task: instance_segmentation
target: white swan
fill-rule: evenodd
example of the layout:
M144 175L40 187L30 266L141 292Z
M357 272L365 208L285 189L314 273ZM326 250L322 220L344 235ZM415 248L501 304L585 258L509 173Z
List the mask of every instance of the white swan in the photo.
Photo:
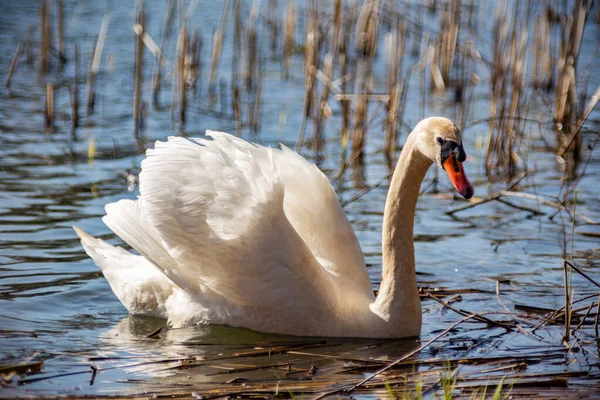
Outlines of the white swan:
M386 201L383 226L383 275L378 297L374 296L359 244L330 184L324 174L296 153L284 147L280 150L254 145L225 133L206 131L212 140L171 137L147 152L140 176L140 197L136 200L123 200L106 206L105 224L141 255L135 255L75 228L85 250L102 270L114 292L130 313L168 318L173 327L201 323L222 324L275 333L308 336L395 338L419 335L421 326L421 311L414 266L413 230L414 214L420 185L430 165L436 163L446 170L456 189L466 198L471 198L473 190L464 173L461 163L465 158L460 132L449 119L434 117L421 121L409 136L399 158Z

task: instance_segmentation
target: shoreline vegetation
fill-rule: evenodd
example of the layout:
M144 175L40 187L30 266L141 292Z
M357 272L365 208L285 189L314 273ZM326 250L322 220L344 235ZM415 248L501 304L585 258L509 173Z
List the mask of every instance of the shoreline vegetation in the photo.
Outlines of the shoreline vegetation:
M600 223L577 209L577 190L600 137L587 126L600 98L600 87L588 92L591 60L579 52L586 26L600 22L600 6L589 1L438 1L265 1L261 4L232 0L223 1L218 27L210 34L194 24L192 15L201 11L199 2L167 0L163 15L151 15L141 2L136 2L131 28L132 55L131 133L139 154L148 146L145 136L153 112L169 110L174 126L183 131L192 108L236 122L236 135L255 138L261 130L269 63L278 62L280 78L302 80L304 91L302 117L295 148L320 165L327 146L340 146L343 155L334 181L350 168L356 180L365 182L363 167L371 135L383 135L383 153L391 174L404 136L410 131L404 112L409 93L417 93L423 118L427 101L433 97L443 98L455 109L455 123L464 131L477 127L487 131L478 143L491 192L454 207L445 213L450 216L493 201L546 218L561 218L564 233L563 260L556 261L564 270L564 305L556 310L527 303L497 311L471 311L460 308L461 296L479 294L499 305L503 282L496 280L496 290L420 288L422 300L439 311L456 315L455 321L416 341L413 349L398 357L362 358L360 349L399 346L395 341L362 341L352 347L343 339L297 338L250 344L217 355L164 358L151 356L102 357L84 353L70 355L85 358L90 366L61 374L45 374L44 363L33 358L0 367L0 384L15 389L67 375L89 375L90 385L107 370L140 368L166 375L155 381L127 379L128 393L117 398L284 398L317 400L325 397L434 398L583 398L600 393L599 348L600 283L574 262L572 246L575 226ZM13 76L27 73L44 88L44 134L51 135L57 130L57 121L69 120L73 137L98 116L94 113L102 91L97 76L110 73L112 50L105 46L107 34L114 28L109 7L105 12L91 53L81 52L81 41L66 39L64 0L40 1L38 20L32 15L27 35L17 44L6 71L5 88L12 98L22 96ZM538 134L552 151L563 174L560 192L554 198L542 195L521 184L536 166L528 163L529 154L536 151L529 136ZM169 386L168 373L180 371L216 377L204 384ZM486 350L500 344L489 338L524 335L538 346L503 348L489 357ZM570 282L575 274L590 282L587 294L574 294ZM473 120L473 109L484 93L490 117ZM344 208L389 179L389 174L343 203ZM163 327L147 334L143 341L159 341L172 330ZM461 328L486 331L485 341L463 337ZM479 32L492 11L492 37L484 40ZM229 44L230 70L221 64L226 40ZM530 367L551 364L553 372L529 372ZM91 163L96 155L96 144L91 138L88 154ZM152 37L147 25L160 24L160 35ZM437 174L423 190L437 191ZM58 97L68 97L69 102L56 102ZM197 343L218 348L220 343ZM478 48L483 41L490 49Z

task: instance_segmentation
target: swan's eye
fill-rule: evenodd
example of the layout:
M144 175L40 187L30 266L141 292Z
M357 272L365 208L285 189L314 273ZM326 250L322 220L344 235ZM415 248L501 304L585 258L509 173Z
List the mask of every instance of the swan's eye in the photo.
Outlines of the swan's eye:
M438 144L443 145L445 141L445 140L440 137L437 137L436 139Z

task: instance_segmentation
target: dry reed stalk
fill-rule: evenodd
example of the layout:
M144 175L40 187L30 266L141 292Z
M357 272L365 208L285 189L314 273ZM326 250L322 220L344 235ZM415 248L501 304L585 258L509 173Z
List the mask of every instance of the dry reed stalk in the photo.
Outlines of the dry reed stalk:
M418 18L414 28L415 28L412 37L412 42L411 53L413 57L419 56L421 50L421 46L423 39L423 28L424 10L424 6L419 2L415 2L414 4Z
M439 68L443 85L448 86L451 71L454 61L459 32L460 14L460 5L458 0L451 0L449 3L444 5L442 9L442 14L440 20L440 35L438 43L438 47L436 52L437 56L435 61Z
M241 0L235 0L235 5L233 9L234 17L234 25L232 55L232 67L231 71L232 93L236 87L239 91L240 64L241 44L242 36L241 38L242 28L241 5Z
M315 77L318 65L319 45L319 24L315 1L311 1L309 13L309 21L306 27L306 34L304 60L305 81L304 88L304 96L302 120L296 144L297 151L303 146L305 130L307 121L312 114L313 107L316 101L315 84Z
M246 77L245 75L246 89L250 92L256 90L256 84L258 80L259 69L258 62L259 62L258 55L258 41L256 28L255 26L258 21L258 9L255 3L251 9L249 18L245 28L246 40ZM248 115L251 116L252 112Z
M211 65L209 75L209 90L214 91L214 86L217 78L218 72L218 65L220 57L222 46L223 38L226 31L228 19L229 12L228 11L230 4L230 0L226 0L223 4L219 25L217 29L213 34L212 50L211 59Z
M335 58L338 53L338 49L340 45L340 36L343 32L342 17L343 13L342 2L341 0L335 0L333 7L333 24L334 28L332 40L330 48L330 52L333 56L333 63L335 63Z
M385 123L385 151L388 164L390 167L395 159L395 151L397 140L397 125L400 108L400 102L404 86L400 79L400 74L402 70L402 62L404 54L404 49L406 29L398 14L395 19L391 27L392 31L386 35L385 42L387 66L387 89L389 100L386 105L387 109L387 117Z
M556 94L556 107L554 117L558 127L557 131L558 135L559 149L565 147L565 139L570 137L576 131L577 109L576 83L578 58L584 29L588 17L592 2L588 0L577 0L573 8L571 18L564 19L563 26L563 32L558 63L558 78ZM576 132L574 140L569 140L572 151L571 152L575 162L579 161L582 142L581 136Z
M227 84L225 79L221 78L219 81L219 93L220 113L224 115L227 111Z
M536 18L535 29L535 34L533 44L533 72L534 88L542 88L546 90L550 90L552 84L553 68L551 56L550 35L550 24L548 16L548 13L544 13Z
M485 147L485 159L486 173L490 176L496 172L500 172L509 178L515 175L518 157L516 152L519 142L518 137L523 129L523 119L521 115L523 108L525 60L528 32L519 25L512 23L507 11L506 3L497 9L494 25L494 57L491 82L492 88L490 107L491 117ZM519 9L517 6L513 20L517 20Z
M563 335L564 340L568 341L570 337L570 333L571 311L572 313L569 285L569 276L568 271L569 273L568 266L565 259L563 263L564 277L564 286L565 304L564 308L565 312L565 324L564 337Z
M241 138L242 132L242 122L241 113L240 94L240 90L238 85L232 85L232 108L233 108L236 121L236 135Z
M50 20L51 16L50 11L50 0L44 0L40 7L40 45L39 70L40 74L47 73L50 69L50 59L51 33Z
M167 10L163 24L162 35L161 37L160 50L153 73L152 90L153 106L155 109L159 107L158 97L160 92L162 77L162 66L166 44L170 35L174 11L175 0L168 0L167 6Z
M141 94L143 79L143 53L144 49L143 36L145 32L145 14L143 9L139 9L137 17L137 21L134 28L136 36L135 37L135 61L134 90L133 108L134 128L134 136L138 137L140 132L141 116Z
M73 56L74 64L74 76L72 88L71 105L72 109L71 113L72 123L73 130L79 126L79 49L77 43L74 46L74 52Z
M54 121L54 88L52 83L48 82L46 84L46 90L45 113L45 125L48 130L52 129Z
M235 4L233 9L234 17L234 25L232 54L231 83L231 103L236 121L236 136L241 137L243 121L242 123L241 105L240 82L240 78L241 74L240 69L240 55L242 52L242 31L241 0L235 0Z
M269 0L268 5L269 10L268 11L268 15L267 22L269 29L271 42L270 43L271 53L274 55L277 51L279 26L277 17L278 5L277 0Z
M262 112L262 107L263 101L262 99L264 83L264 77L263 79L264 74L260 73L258 83L255 95L254 104L254 125L253 127L255 135L259 132L260 128Z
M27 32L26 51L26 63L28 64L32 64L33 62L33 37L34 39L35 25L30 25Z
M367 123L368 101L372 85L372 65L374 57L379 27L379 21L380 15L378 2L371 3L365 1L360 11L356 24L355 30L356 34L355 47L358 59L356 78L356 92L359 96L355 105L355 116L352 141L352 154L351 159L361 161L364 149Z
M324 127L325 121L331 116L332 112L328 102L330 91L330 87L329 83L331 81L333 70L333 56L330 52L325 55L323 66L323 73L326 83L322 85L323 87L316 116L314 123L314 129L312 146L315 153L320 154L322 147L322 134Z
M88 72L87 91L87 114L90 115L94 113L95 97L95 91L94 87L95 79L95 75L99 72L103 49L109 25L109 13L107 8L103 17L100 30L93 53L92 54Z
M185 22L180 30L177 45L176 78L176 88L178 96L179 114L179 120L182 125L185 124L187 100L186 95L186 59L188 43L187 25Z
M193 88L195 92L197 88L197 83L199 79L200 69L200 55L202 48L202 42L200 33L199 29L195 29L192 38L189 48L189 54L186 59L187 79L187 88Z
M283 65L284 75L286 79L289 79L289 72L291 64L291 60L294 52L295 44L296 20L296 9L293 3L289 3L286 7L283 24Z
M22 43L19 43L11 61L5 82L5 86L8 90L10 94L10 86L12 78L13 75L16 70L21 53L23 48Z
M61 72L66 62L66 57L64 41L64 4L63 0L58 0L58 13L57 17L58 21L58 47L59 69Z
M93 71L92 67L94 56L93 52L90 56L90 58L87 76L87 82L86 86L87 90L86 101L86 108L88 117L94 113L95 98L94 83L95 79L95 75Z

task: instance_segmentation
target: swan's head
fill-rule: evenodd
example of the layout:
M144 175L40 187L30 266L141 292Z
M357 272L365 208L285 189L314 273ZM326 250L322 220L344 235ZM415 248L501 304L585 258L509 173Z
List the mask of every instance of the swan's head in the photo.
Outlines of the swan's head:
M451 120L441 117L430 117L419 122L415 128L417 148L434 163L446 171L450 180L455 188L461 195L467 199L471 198L474 194L474 190L465 173L462 164L466 158L466 154L463 148L461 134L459 130Z

